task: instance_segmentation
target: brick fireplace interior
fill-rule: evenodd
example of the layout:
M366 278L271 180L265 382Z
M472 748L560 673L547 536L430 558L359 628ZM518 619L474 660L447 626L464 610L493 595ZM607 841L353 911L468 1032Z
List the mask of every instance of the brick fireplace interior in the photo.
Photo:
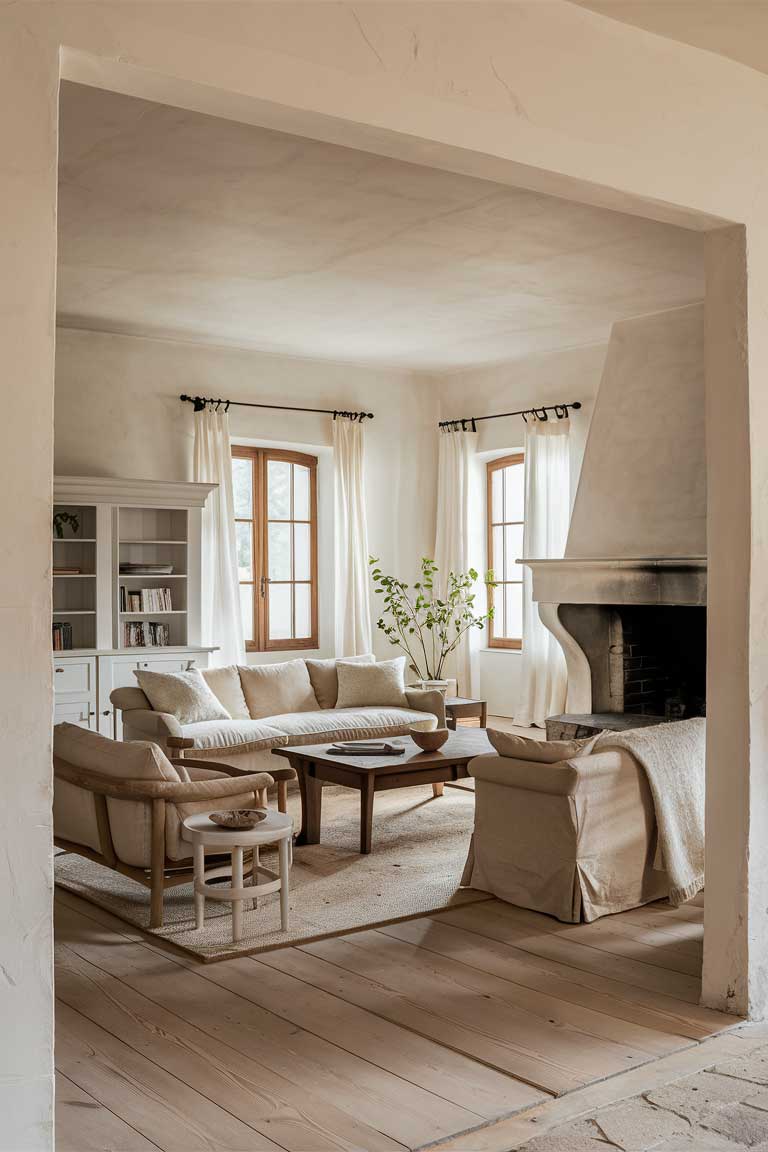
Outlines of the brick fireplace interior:
M560 619L587 656L592 680L593 711L626 713L677 719L706 714L706 608L702 606L676 605L576 605L560 604Z

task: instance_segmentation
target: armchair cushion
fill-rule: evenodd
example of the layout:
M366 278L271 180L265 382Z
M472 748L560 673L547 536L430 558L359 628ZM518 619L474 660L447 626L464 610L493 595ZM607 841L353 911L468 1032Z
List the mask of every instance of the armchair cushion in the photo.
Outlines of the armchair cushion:
M257 720L277 714L311 711L316 710L318 705L305 661L299 658L274 664L239 666L242 687L251 720Z
M54 755L74 766L107 776L135 780L164 780L178 783L180 778L175 768L157 745L148 741L119 742L77 725L62 723L54 727L53 746Z
M306 664L312 686L319 705L321 709L328 709L336 707L338 696L338 687L337 660L332 658L319 660L306 659ZM376 657L372 654L367 654L343 658L346 663L375 663Z
M146 695L155 711L172 714L182 724L210 720L230 719L229 714L211 690L198 669L174 673L161 673L136 669L134 673L142 690Z

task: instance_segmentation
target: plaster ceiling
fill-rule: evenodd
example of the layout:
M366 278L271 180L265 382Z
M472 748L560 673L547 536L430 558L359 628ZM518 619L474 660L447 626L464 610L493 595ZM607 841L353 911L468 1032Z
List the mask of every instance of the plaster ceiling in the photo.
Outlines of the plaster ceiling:
M768 72L768 3L763 0L641 0L573 0L579 5L622 22L729 58L763 72Z
M433 371L504 361L538 352L604 341L614 320L698 301L704 295L702 236L675 227L425 167L64 82L61 94L58 311L60 324L134 334L234 345L275 353Z

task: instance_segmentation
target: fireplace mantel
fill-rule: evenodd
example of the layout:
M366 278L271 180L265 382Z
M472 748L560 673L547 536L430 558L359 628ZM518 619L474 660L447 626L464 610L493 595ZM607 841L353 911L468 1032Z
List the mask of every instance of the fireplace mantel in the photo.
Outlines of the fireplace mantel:
M665 558L621 558L617 557L597 558L531 559L518 561L531 569L533 580L533 599L540 604L637 604L706 605L707 577L707 559L703 556Z

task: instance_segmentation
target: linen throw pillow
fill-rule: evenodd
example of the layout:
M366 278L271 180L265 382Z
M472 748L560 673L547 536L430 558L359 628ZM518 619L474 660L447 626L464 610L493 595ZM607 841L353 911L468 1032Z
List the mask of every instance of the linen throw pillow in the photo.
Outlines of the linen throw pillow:
M208 686L232 719L250 719L246 701L243 692L238 669L236 665L223 667L202 669L201 673Z
M139 685L149 700L154 710L174 715L181 725L208 720L226 720L232 718L208 686L198 669L193 669L185 672L173 673L163 673L141 670L133 670Z
M337 659L312 660L307 658L306 664L314 692L321 709L330 709L336 706L338 695L338 679L336 667ZM373 654L361 655L341 658L347 663L374 663L376 658Z
M338 693L336 709L372 706L397 707L407 708L408 704L405 692L404 677L406 658L401 657L393 660L373 663L361 663L341 660L337 661Z
M591 737L566 741L541 741L511 733L488 728L487 733L489 741L500 755L519 760L552 764L589 754L597 738L597 734Z
M318 710L318 702L314 692L305 661L301 658L275 664L239 666L241 682L250 717L255 720L282 714Z

